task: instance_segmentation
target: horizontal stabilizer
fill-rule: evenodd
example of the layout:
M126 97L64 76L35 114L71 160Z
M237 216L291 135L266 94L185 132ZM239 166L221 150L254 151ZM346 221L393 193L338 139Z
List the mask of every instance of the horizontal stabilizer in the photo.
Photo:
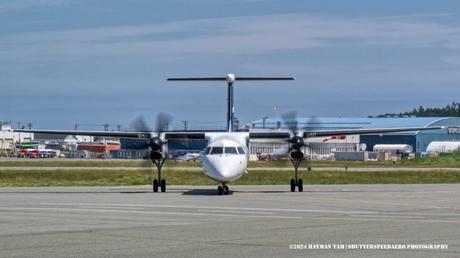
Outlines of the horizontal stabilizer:
M267 80L265 81L272 80L293 80L296 78L294 77L241 77L230 74L226 77L170 77L166 79L169 81L256 81Z
M244 81L267 80L293 80L296 78L294 77L236 77L235 80L240 81Z
M228 78L224 77L172 77L167 79L169 81L224 81Z

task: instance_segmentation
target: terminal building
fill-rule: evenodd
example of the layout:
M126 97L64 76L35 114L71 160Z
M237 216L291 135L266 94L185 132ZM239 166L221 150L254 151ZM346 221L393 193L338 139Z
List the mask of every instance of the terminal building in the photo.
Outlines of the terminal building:
M353 135L316 138L307 139L309 147L305 150L307 154L324 155L329 155L334 152L369 151L373 151L374 146L378 144L410 145L414 153L419 154L425 153L429 144L434 141L460 141L460 117L411 117L371 118L347 118L343 117L335 118L316 118L297 118L297 127L301 130L307 130L309 131L320 130L379 128L412 127L446 126L445 129L425 131L418 131L395 133L390 133L379 135ZM270 118L266 117L247 124L246 128L250 130L275 130L286 129L287 127L281 118ZM278 145L256 143L256 149L251 149L251 154L268 152Z

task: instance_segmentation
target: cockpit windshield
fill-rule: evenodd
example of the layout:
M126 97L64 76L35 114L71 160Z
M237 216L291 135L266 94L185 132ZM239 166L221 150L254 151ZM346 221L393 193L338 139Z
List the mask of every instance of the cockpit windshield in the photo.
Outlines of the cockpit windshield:
M223 147L212 147L210 154L223 154Z
M236 148L234 147L225 147L225 154L230 155L236 155L238 154Z
M204 154L207 155L220 155L225 153L227 155L244 155L245 153L244 149L241 147L219 147L213 146L215 147L208 147L204 150Z

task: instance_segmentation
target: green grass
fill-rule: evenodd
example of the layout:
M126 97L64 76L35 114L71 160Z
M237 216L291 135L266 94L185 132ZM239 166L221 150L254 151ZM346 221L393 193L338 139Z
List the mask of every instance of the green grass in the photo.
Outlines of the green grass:
M152 174L144 171L93 171L89 170L77 171L65 171L56 170L52 171L0 171L0 187L52 186L104 186L127 185L144 185L151 184ZM413 184L436 183L460 183L460 173L456 172L441 171L431 172L337 172L320 171L316 172L300 173L303 179L305 184ZM231 183L238 185L261 185L276 184L287 185L293 173L272 171L255 171L241 177L243 178ZM203 173L196 171L169 171L166 169L163 174L169 185L215 185L216 183L208 178Z
M75 160L45 159L20 159L12 161L10 160L6 160L2 161L0 158L0 167L143 167L152 166L151 162L147 160ZM165 163L165 167L200 167L202 163L198 162L186 162L168 161Z
M300 167L305 167L309 166L316 167L395 167L430 167L437 168L460 167L460 155L449 155L451 156L418 158L414 159L398 161L394 163L391 161L370 161L366 162L360 161L319 161L303 162ZM17 160L13 161L0 159L0 167L81 167L141 167L152 166L151 161L139 160L65 160L55 159L51 160L41 159L36 160L32 159ZM263 167L292 167L290 161L286 160L278 161L250 161L248 168ZM167 161L164 167L201 167L201 162L187 162Z
M460 155L456 154L455 155L441 156L435 157L415 158L417 159L405 160L401 161L398 163L402 166L424 167L460 167Z

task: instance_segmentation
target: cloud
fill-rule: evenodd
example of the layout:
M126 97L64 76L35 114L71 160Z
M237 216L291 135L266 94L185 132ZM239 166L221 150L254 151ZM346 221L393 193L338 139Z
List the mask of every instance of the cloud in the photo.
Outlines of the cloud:
M132 26L118 26L94 28L37 32L6 35L0 38L0 60L5 61L57 60L62 59L68 60L85 58L104 57L124 58L135 57L168 57L188 55L237 55L268 54L281 51L293 51L305 49L345 46L375 46L430 47L453 49L460 49L460 27L427 21L392 19L382 19L323 18L300 15L273 15L269 16L236 17L195 20Z

